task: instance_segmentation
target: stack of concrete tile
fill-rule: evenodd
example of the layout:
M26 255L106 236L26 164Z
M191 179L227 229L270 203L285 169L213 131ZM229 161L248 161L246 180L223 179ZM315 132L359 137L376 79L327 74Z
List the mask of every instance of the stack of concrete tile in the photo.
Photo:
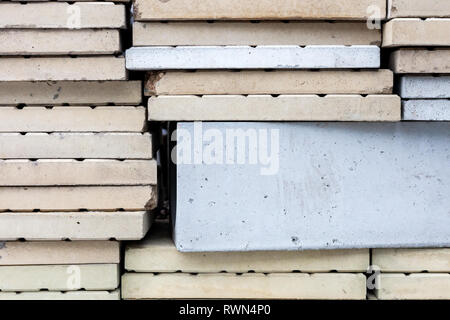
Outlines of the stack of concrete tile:
M50 241L40 242L0 242L0 300L91 300L120 300L119 275L120 250L118 241L76 241L72 242Z
M0 2L0 128L0 242L0 259L0 299L119 299L119 242L110 240L135 240L143 238L150 226L152 219L151 211L156 205L156 162L153 158L152 137L146 130L146 108L141 105L142 81L128 81L122 49L121 29L126 28L126 5L110 2L38 2L25 3Z
M408 249L379 249L372 252L372 263L381 271L376 282L377 286L376 295L378 299L388 300L397 299L450 299L450 249L424 249L420 250Z
M149 210L155 207L156 162L152 160L152 146L151 135L145 132L146 108L141 106L141 81L128 81L124 58L121 54L120 29L126 28L125 5L108 2L78 2L71 4L63 2L2 3L0 7L0 116L0 209L0 239L9 240L23 238L30 240L41 239L138 239L144 237L150 222Z
M399 75L399 93L403 100L403 120L450 121L450 79L448 75L450 71L450 2L446 0L423 1L419 0L389 0L389 20L384 26L383 48L395 48L391 56L391 65L395 73Z
M258 1L258 6L252 1L195 1L186 2L182 1L136 0L135 5L133 31L133 47L126 52L127 69L149 71L145 87L145 94L149 96L149 119L156 121L345 121L400 121L400 102L398 97L392 94L393 75L391 71L379 69L380 59L381 30L367 27L371 5L383 12L386 6L385 0L376 1L344 0L338 4L334 1L302 1L301 5L294 1ZM324 20L339 20L332 23ZM377 18L384 19L384 13Z
M369 265L369 250L334 251L272 252L199 253L182 253L177 251L170 236L168 225L164 223L156 223L145 241L128 244L125 253L125 267L127 272L122 278L122 299L219 299L224 298L233 299L237 298L246 299L366 299L366 279L364 273Z

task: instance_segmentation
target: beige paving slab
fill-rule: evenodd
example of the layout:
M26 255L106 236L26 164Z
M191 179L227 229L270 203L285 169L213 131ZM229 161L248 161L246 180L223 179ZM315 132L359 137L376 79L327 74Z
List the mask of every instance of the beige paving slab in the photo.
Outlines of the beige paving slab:
M430 1L418 0L388 0L388 4L389 18L410 17L418 17L422 18L429 17L450 17L450 2L447 0L434 0Z
M152 139L150 134L132 133L53 133L49 134L43 133L28 133L24 135L17 133L0 133L0 159L84 159L88 158L97 159L152 159Z
M77 211L81 209L109 211L122 209L131 211L150 210L155 208L157 200L156 187L152 186L78 186L74 187L0 187L0 210L23 211L41 210L42 211Z
M23 160L0 160L0 186L83 186L92 185L96 186L127 185L157 185L157 165L155 160L127 160L123 161L90 159L81 161L66 159L55 160L51 159L44 159L35 161Z
M426 19L426 20L407 18L400 19L393 19L384 24L383 29L383 47L431 46L435 47L440 46L450 46L450 19L438 18Z
M106 56L74 57L57 57L33 57L29 58L17 57L4 57L0 58L0 81L61 81L68 80L72 81L99 80L127 80L127 72L125 66L125 59L122 57Z
M91 265L87 265L62 265L40 266L0 266L0 290L5 292L12 291L16 292L25 291L38 291L42 289L47 289L50 291L73 291L82 289L89 290L113 290L118 288L119 284L119 264L105 264Z
M450 273L450 249L446 248L441 249L376 249L372 250L372 263L380 268L384 272L399 272L408 273L428 271L429 272L446 272Z
M381 45L381 30L367 28L367 24L363 22L348 23L306 22L292 22L288 23L278 22L262 22L258 23L242 22L217 22L213 23L201 22L171 22L167 23L153 22L134 22L133 27L133 46L164 46L187 45L312 45Z
M276 97L260 95L247 96L169 96L150 97L148 104L149 119L156 121L259 121L401 121L401 102L399 97L394 95L370 95L365 97L357 95L328 95L324 97L313 95L284 95Z
M240 275L228 274L203 274L195 275L178 273L174 274L161 274L157 275L141 273L127 273L122 278L122 299L129 299L252 299L366 299L366 277L362 274L304 274L300 273L280 274L271 274L267 275L254 273Z
M146 107L121 106L101 106L93 108L88 106L76 106L70 107L66 106L58 107L39 107L33 106L24 108L8 107L0 107L0 117L3 121L0 124L0 132L140 132L144 131L146 124Z
M201 95L218 94L222 95L235 94L378 94L385 94L392 93L393 85L393 73L389 70L378 70L376 71L321 71L317 72L311 71L274 71L270 72L260 71L246 71L236 72L226 71L170 72L156 72L148 73L143 93L148 96L155 95L186 95L190 94Z
M0 265L41 265L100 264L120 264L120 243L117 241L38 241L34 242L30 241L10 241L6 242L0 242Z
M113 291L79 291L59 292L55 291L51 292L50 291L30 292L22 292L18 293L14 292L0 292L0 300L84 300L82 301L91 300L120 300L120 290L115 290Z
M63 104L76 105L104 105L108 104L123 105L138 105L142 103L141 90L142 85L140 81L47 81L31 82L17 81L15 82L0 82L0 105L17 105L21 104L30 105L59 105Z
M411 73L450 73L450 49L438 49L434 50L418 49L399 49L392 53L390 59L391 69L396 73L402 74Z
M0 55L53 55L84 54L88 55L99 54L113 54L121 51L121 46L119 32L118 30L77 30L31 29L22 29L18 30L8 29L4 30L0 29Z
M252 0L230 0L226 1L218 0L192 0L188 2L181 0L162 1L158 0L136 0L134 7L134 17L136 21L153 20L273 20L289 19L310 20L365 20L371 16L369 8L379 8L379 16L381 19L385 18L386 6L386 0L344 0L340 1L330 0L314 1L316 0L304 0L300 3L296 0L260 0L256 3Z
M149 212L143 211L133 212L0 212L0 240L4 241L21 239L32 240L61 240L65 239L78 240L107 240L111 239L122 240L138 240L143 238L147 232L151 224L153 215Z
M269 273L300 271L305 272L327 272L335 270L342 272L365 272L369 266L369 250L339 250L317 251L285 252L240 252L218 253L182 253L177 251L170 236L170 226L166 223L158 223L153 224L151 231L145 241L127 244L125 254L125 268L130 271L141 272L173 272L180 271L190 273L218 273L223 271L239 273L243 273L251 271Z
M65 28L69 29L90 28L126 28L126 23L125 6L111 3L92 2L88 3L74 3L72 4L59 2L29 3L24 4L3 2L0 5L0 28L5 28L9 29L14 28L26 29L35 28Z
M115 290L113 291L75 291L63 292L55 291L25 292L15 293L17 292L0 292L0 300L8 301L17 300L21 301L28 300L47 300L51 301L56 300L56 301L67 300L79 300L83 301L94 300L120 300L120 290Z
M377 298L383 300L432 300L450 300L450 274L433 274L421 273L408 275L400 274L381 274L378 279L380 288L376 292Z

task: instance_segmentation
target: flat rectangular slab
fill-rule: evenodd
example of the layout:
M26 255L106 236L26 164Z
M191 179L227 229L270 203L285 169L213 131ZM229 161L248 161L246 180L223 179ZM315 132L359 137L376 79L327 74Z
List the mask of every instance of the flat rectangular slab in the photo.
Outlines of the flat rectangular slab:
M253 0L229 0L225 2L220 0L192 0L188 3L182 0L174 0L166 2L162 2L158 0L136 0L134 8L134 17L136 21L155 20L269 20L273 19L278 20L282 19L299 20L365 20L370 17L369 7L372 6L379 8L380 14L380 19L384 19L386 10L386 0L345 0L337 2L333 0L323 0L319 2L312 0L303 0L300 5L297 0L260 0L256 6Z
M380 287L376 292L377 299L384 300L446 300L450 299L450 274L428 274L413 274L409 275L399 274L383 274L379 275Z
M91 264L120 264L120 243L117 241L39 241L35 242L27 241L22 242L10 241L10 242L0 242L0 265L50 265Z
M431 46L450 46L450 34L448 31L450 28L450 19L440 18L430 18L422 21L420 18L401 18L389 21L383 25L383 47Z
M434 50L416 49L400 49L392 52L390 59L391 70L398 74L415 73L431 73L450 73L450 49L438 49Z
M67 239L74 240L108 240L112 239L121 240L139 240L143 238L147 232L152 222L152 214L143 210L138 212L33 212L0 212L0 240L6 241L19 239L34 240L63 240Z
M450 121L450 99L426 100L422 100L408 100L402 102L403 108L403 120L420 121Z
M119 30L64 30L46 29L36 30L32 29L26 30L25 29L17 30L10 29L8 30L0 30L0 55L53 55L84 54L88 55L99 54L113 54L121 51L121 47Z
M123 209L132 211L147 210L155 209L157 201L156 186L77 186L75 187L0 187L0 210L23 211L31 211L35 210L48 211L58 211L99 210L103 211L119 210Z
M145 241L127 244L125 251L125 267L127 271L158 273L170 273L180 271L187 273L219 273L224 271L235 273L246 273L250 271L265 273L277 273L297 271L306 272L328 272L332 271L347 272L365 272L369 266L369 250L364 249L348 251L344 250L281 252L248 252L242 253L238 252L228 253L182 253L177 251L170 235L170 227L168 223L155 223Z
M440 76L436 77L428 76L401 76L400 79L399 88L400 96L405 99L416 99L431 98L435 99L450 98L450 76Z
M308 46L304 47L294 46L259 46L255 47L239 46L228 46L224 47L212 46L198 46L192 47L181 46L177 47L134 47L126 51L126 66L128 70L141 71L175 69L319 69L342 68L380 68L380 49L376 46Z
M0 159L85 159L89 158L96 159L152 159L152 139L150 134L132 133L53 133L49 134L43 133L28 133L24 135L17 133L0 133Z
M18 293L14 292L0 292L0 300L55 300L59 301L64 300L80 300L84 301L89 300L120 300L120 290L116 290L112 291L78 291L60 292L56 291L48 292L44 291L38 292L22 292Z
M366 293L366 277L362 274L304 274L300 273L274 274L267 275L254 273L239 275L222 273L218 274L204 274L194 275L178 273L153 275L153 274L126 273L122 278L122 299L129 299L341 299L365 299Z
M139 105L142 103L141 90L141 81L47 81L43 82L21 81L15 82L0 82L0 105L17 105L21 104L30 105L59 105L63 104L76 105L105 105L109 104L122 105Z
M176 177L176 204L174 238L178 250L185 252L332 249L403 247L450 247L449 217L450 198L446 196L450 187L450 173L448 169L450 129L450 123L429 123L411 122L389 123L230 123L217 123L178 123L178 153ZM189 157L188 149L195 151ZM259 150L257 154L247 150ZM408 220L408 228L403 227Z
M69 80L74 81L97 80L127 80L127 73L125 67L125 59L122 57L106 56L93 56L89 57L78 57L74 58L68 57L34 57L30 58L16 57L0 57L0 81L60 81Z
M108 3L95 2L91 3L73 3L75 4L50 2L46 3L29 3L25 4L15 3L3 3L0 3L0 28L7 29L17 28L20 29L36 29L47 28L45 29L58 28L74 29L83 28L126 28L126 23L125 6Z
M421 17L419 18L434 17L450 17L450 2L447 0L435 0L431 1L415 0L388 0L388 17L391 18L409 17L414 18Z
M400 97L393 95L370 95L365 97L358 95L329 95L322 97L315 95L284 95L273 97L268 95L242 96L192 96L168 96L150 97L148 103L148 112L149 120L156 121L399 121L401 117L401 108Z
M0 124L0 132L142 132L146 125L146 107L121 106L101 106L93 108L88 106L84 107L80 106L69 107L65 106L49 108L32 106L23 108L9 107L0 107L0 117L3 121Z
M119 264L104 264L94 265L90 265L63 265L41 266L0 266L0 291L6 292L37 291L44 289L51 291L74 291L82 289L89 290L113 290L118 288L119 284Z
M425 271L430 272L435 272L450 273L450 249L446 248L442 249L374 249L372 252L372 264L378 266L382 272L399 272L406 273L421 272Z
M288 23L278 22L265 22L260 23L240 22L217 22L213 23L201 22L171 22L167 23L153 22L133 22L133 46L187 46L235 45L381 45L381 30L367 28L366 22L355 23L303 22L292 22Z
M122 161L90 159L82 161L70 160L61 159L61 160L44 159L35 161L23 160L0 160L0 186L85 186L89 185L100 186L108 186L115 185L119 186L130 185L157 185L157 164L155 160L126 160Z
M389 70L359 71L338 71L322 70L318 72L312 71L262 71L242 71L238 72L226 71L214 71L180 72L173 71L163 72L148 72L144 88L144 94L148 96L159 95L200 95L217 94L221 95L238 94L378 94L387 94L392 93L393 83L393 73Z

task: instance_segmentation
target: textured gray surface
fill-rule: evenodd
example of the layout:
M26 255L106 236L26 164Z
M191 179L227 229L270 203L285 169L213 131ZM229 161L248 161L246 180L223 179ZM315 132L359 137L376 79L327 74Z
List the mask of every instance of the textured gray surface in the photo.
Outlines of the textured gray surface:
M274 175L262 175L258 165L177 165L177 208L174 234L177 248L181 251L230 251L405 247L433 247L450 246L450 123L444 122L427 123L419 122L375 123L203 123L203 132L209 128L217 129L223 133L227 129L279 129L280 142L279 173ZM179 123L178 127L193 132L193 123Z
M308 46L304 47L296 46L259 46L255 47L243 46L179 46L177 47L134 47L126 51L126 66L128 70L141 70L188 69L262 69L266 68L275 69L306 69L343 68L380 68L380 48L376 46Z
M446 98L450 98L450 76L440 76L436 77L428 76L404 76L400 78L400 96L403 98Z

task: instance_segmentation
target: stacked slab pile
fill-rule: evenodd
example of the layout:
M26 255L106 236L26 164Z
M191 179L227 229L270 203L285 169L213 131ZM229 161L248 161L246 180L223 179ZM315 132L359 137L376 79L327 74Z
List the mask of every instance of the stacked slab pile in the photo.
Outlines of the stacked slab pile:
M210 299L214 298L243 299L366 299L366 279L364 273L369 265L369 250L356 250L285 252L197 253L182 253L177 251L170 236L168 225L163 223L154 224L148 237L144 241L128 244L125 253L125 267L127 272L122 278L122 299Z
M403 101L403 120L442 121L450 120L450 65L450 2L445 0L423 1L390 0L389 7L389 21L383 25L383 48L394 48L391 57L391 67L398 77L399 93Z
M3 1L0 5L0 152L0 236L1 244L0 291L22 292L20 295L2 294L0 298L89 299L118 298L118 276L119 250L118 243L106 240L135 240L143 238L151 223L151 211L156 205L156 163L152 158L152 138L146 129L146 108L141 105L141 81L129 81L122 52L121 30L126 28L125 5L108 2L32 2L24 4ZM74 242L14 242L19 239L32 240L74 240ZM81 282L69 288L66 282L79 276ZM77 292L64 295L60 292L80 289L97 292ZM97 240L101 242L77 242L80 240ZM26 293L43 289L50 292Z
M391 57L391 66L397 77L399 94L402 98L403 112L403 119L409 121L450 121L450 67L450 32L450 2L445 0L426 1L414 0L390 0L388 10L389 20L384 26L383 48L394 48ZM381 273L378 277L378 286L376 293L377 299L450 299L450 249L379 249L372 252L372 263L380 269ZM432 123L422 125L424 130Z
M212 127L227 125L223 121L400 121L400 100L393 92L393 73L388 70L380 70L381 31L367 28L368 6L375 4L384 12L385 1L346 1L337 5L332 1L304 1L298 6L292 1L259 1L257 6L253 1L192 1L188 4L182 1L138 1L134 5L133 46L126 54L127 69L138 71L148 71L144 91L148 99L149 121L220 121ZM129 245L126 250L126 268L129 272L122 277L124 299L242 298L333 299L365 299L366 295L364 271L368 268L368 250L297 252L276 252L272 251L207 253L178 252L169 236L161 237L152 230L150 238L144 242ZM180 227L194 237L197 231L182 222ZM194 191L202 177L189 175ZM178 198L191 187L177 185ZM203 213L212 213L212 204ZM223 195L223 189L217 189L217 194ZM187 251L177 244L178 250ZM185 210L183 202L179 210ZM331 23L324 20L338 20Z

